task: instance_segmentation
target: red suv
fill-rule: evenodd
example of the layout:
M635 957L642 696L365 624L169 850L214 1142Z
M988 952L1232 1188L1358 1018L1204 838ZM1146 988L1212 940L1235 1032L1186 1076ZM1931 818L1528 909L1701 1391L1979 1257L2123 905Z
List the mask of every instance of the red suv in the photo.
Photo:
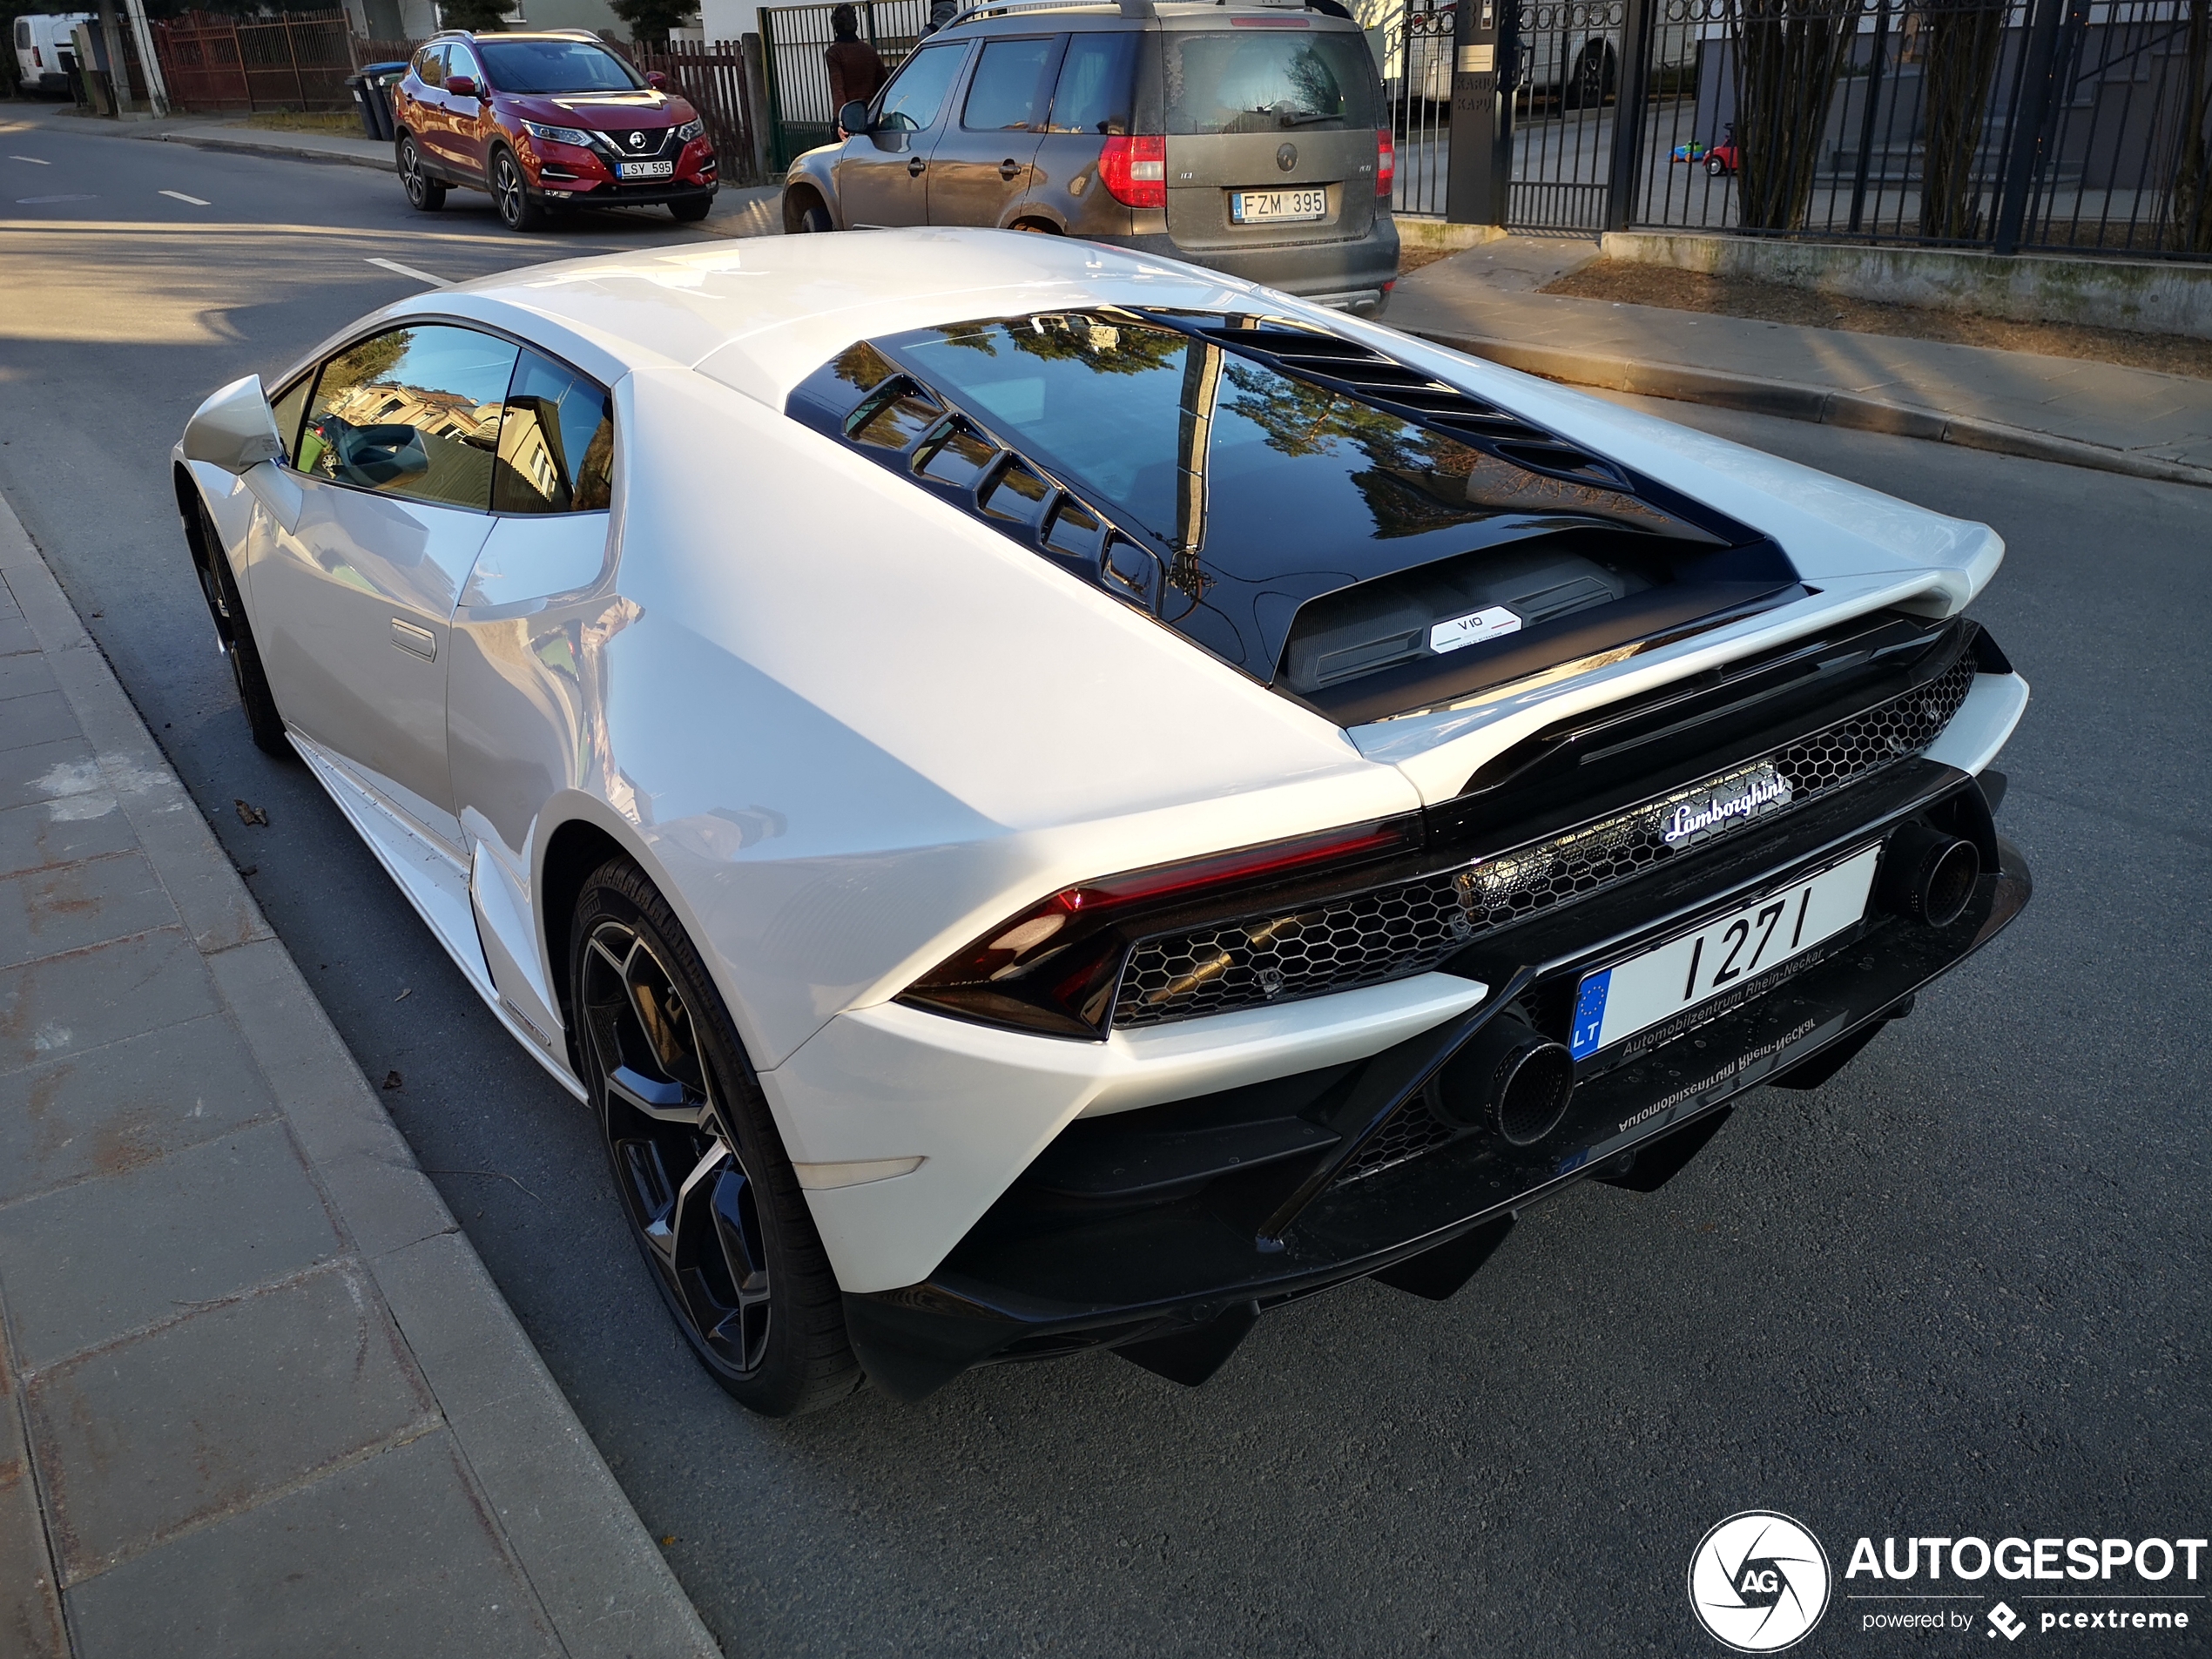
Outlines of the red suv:
M393 91L398 169L411 205L423 212L440 209L449 185L488 190L508 227L524 232L544 225L550 211L578 206L605 206L665 204L679 221L704 219L718 185L716 157L701 118L691 104L664 90L664 77L643 75L596 38L581 31L489 34L448 31L425 43Z

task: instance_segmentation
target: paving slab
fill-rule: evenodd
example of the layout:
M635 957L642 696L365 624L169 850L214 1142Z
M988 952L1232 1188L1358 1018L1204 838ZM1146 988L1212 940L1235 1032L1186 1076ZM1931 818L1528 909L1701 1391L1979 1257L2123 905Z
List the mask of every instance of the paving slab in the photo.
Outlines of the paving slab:
M266 1288L207 1312L45 1367L24 1388L30 1441L37 1447L64 1584L88 1577L193 1525L236 1513L324 1472L429 1432L439 1425L434 1400L364 1274L343 1262Z
M0 879L0 968L31 961L176 925L176 908L145 858L133 848Z
M448 1434L432 1433L128 1562L69 1592L78 1659L149 1659L150 1656L221 1656L221 1659L555 1659L564 1651L519 1566L474 1514L471 1483Z
M212 1308L258 1285L336 1258L344 1242L282 1121L270 1120L116 1175L72 1184L0 1208L0 1295L5 1296L16 1354L27 1368L44 1367L98 1344L196 1308Z
M275 1098L233 1022L212 1015L117 1042L0 1075L0 1204L93 1177L121 1174L275 1115Z
M172 927L0 970L0 1072L92 1048L218 1011L218 1006L204 963L180 927Z
M127 819L112 810L94 814L75 813L57 816L47 801L0 811L0 876L10 876L131 849L136 846L136 838Z

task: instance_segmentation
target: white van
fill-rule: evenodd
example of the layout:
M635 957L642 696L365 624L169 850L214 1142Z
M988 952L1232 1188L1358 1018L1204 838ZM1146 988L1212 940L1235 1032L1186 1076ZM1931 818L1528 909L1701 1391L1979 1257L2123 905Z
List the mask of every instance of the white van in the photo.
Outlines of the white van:
M76 24L93 21L94 13L83 12L70 14L34 14L17 17L12 25L17 79L24 92L66 93L69 89L68 70L76 55L71 35Z

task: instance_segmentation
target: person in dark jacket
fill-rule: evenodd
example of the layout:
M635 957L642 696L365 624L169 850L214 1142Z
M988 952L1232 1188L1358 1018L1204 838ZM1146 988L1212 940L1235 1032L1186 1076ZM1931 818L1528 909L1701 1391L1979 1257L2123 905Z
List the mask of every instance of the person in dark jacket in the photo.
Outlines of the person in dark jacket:
M825 51L833 110L841 110L847 102L871 102L888 77L876 49L860 38L858 13L852 4L840 4L831 14L834 41Z

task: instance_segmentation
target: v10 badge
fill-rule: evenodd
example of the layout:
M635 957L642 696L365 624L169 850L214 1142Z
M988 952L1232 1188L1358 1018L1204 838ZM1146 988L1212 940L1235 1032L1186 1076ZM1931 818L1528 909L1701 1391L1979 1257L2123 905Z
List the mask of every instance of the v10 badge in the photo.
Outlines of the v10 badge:
M1693 1553L1689 1573L1689 1597L1694 1615L1708 1633L1728 1648L1742 1653L1764 1654L1782 1651L1804 1639L1817 1623L1831 1598L1831 1572L1825 1552L1816 1537L1798 1521L1776 1512L1752 1510L1730 1516L1708 1531Z

